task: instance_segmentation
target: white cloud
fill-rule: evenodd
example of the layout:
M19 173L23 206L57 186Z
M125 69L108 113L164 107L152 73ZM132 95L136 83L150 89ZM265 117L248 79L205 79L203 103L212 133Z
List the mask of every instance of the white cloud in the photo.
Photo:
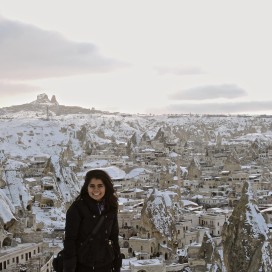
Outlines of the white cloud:
M91 43L75 42L67 39L57 32L43 30L37 27L23 23L0 18L0 34L1 38L0 49L0 78L17 80L34 79L74 75L81 74L103 72L108 72L123 66L125 64L109 58L102 56L95 45Z
M149 108L165 109L169 104L178 104L183 101L188 103L219 101L217 102L242 101L272 100L270 67L271 61L271 40L268 34L271 27L270 1L266 1L261 4L247 1L237 2L199 1L197 6L191 1L139 1L132 3L124 0L108 2L105 9L105 3L91 0L78 2L74 1L38 1L2 0L1 5L1 14L6 17L0 20L0 80L26 80L27 84L40 86L38 93L49 92L56 95L62 105L76 105L88 108L93 106L98 109L107 109L133 113L152 112ZM26 90L25 95L9 97L9 93L1 92L0 107L32 101L34 96ZM131 64L128 69L117 69L121 66L117 59ZM192 113L196 106L192 105Z
M3 95L13 96L18 94L25 93L33 93L40 89L39 87L32 85L18 83L5 82L1 82L0 80L0 94Z
M233 84L225 84L221 85L213 85L201 86L180 91L170 96L171 99L180 100L200 100L211 99L224 98L231 99L241 97L246 95L246 91L239 87Z
M272 107L272 100L268 101L247 101L243 102L223 103L204 103L174 104L170 105L163 110L163 112L168 113L188 113L209 114L217 114L240 113L252 113L263 112L267 111L267 112L271 111Z

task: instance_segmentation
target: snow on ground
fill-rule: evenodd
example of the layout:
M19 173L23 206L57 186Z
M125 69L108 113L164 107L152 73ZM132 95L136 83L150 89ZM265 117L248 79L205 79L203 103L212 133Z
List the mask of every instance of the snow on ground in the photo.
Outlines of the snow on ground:
M0 218L4 221L2 222L6 223L12 220L13 219L15 219L14 215L13 215L15 211L14 205L12 204L10 200L7 196L5 191L2 189L0 189Z
M247 222L249 224L252 226L253 234L254 237L258 239L259 235L263 235L266 241L268 237L269 230L266 223L264 218L259 210L258 206L254 203L254 200L252 188L250 183L248 183L248 191L247 193L249 202L248 202L246 214Z
M38 223L42 223L43 225L43 230L47 231L51 231L56 228L59 229L64 229L65 223L65 214L63 211L63 207L58 208L54 207L53 207L46 209L41 208L34 205L32 208L33 212L36 216L36 222Z

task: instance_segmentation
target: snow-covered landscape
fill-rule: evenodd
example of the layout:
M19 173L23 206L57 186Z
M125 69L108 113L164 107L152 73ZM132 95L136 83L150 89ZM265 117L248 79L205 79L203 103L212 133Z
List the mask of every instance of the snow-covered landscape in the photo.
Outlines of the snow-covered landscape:
M136 272L141 271L271 271L272 187L272 116L264 115L243 116L225 115L193 115L189 114L171 115L147 115L110 112L59 105L55 96L50 100L46 94L41 94L34 101L27 104L0 108L0 271L17 271L18 265L23 264L31 268L39 265L41 271L52 271L52 257L62 248L62 242L66 211L79 192L86 172L91 169L101 168L108 172L112 179L119 198L119 208L120 246L124 258L122 271ZM17 263L16 256L22 255L22 246L30 246L33 258L26 254Z

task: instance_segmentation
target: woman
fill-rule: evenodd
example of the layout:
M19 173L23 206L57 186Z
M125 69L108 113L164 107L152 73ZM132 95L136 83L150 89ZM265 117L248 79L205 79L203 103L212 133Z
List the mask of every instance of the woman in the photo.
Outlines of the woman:
M97 169L86 172L85 181L79 195L68 210L66 216L65 236L64 245L64 272L111 272L109 271L119 272L122 263L118 238L119 230L117 218L118 204L118 200L113 187L112 181L109 175L104 171ZM96 227L96 234L92 233Z

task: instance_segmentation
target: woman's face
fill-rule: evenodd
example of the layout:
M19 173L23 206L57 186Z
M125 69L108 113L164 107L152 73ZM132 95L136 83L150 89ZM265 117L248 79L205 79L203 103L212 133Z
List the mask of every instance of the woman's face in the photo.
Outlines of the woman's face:
M106 190L105 186L101 179L92 178L89 183L88 188L88 193L90 197L97 201L101 201L105 194Z

